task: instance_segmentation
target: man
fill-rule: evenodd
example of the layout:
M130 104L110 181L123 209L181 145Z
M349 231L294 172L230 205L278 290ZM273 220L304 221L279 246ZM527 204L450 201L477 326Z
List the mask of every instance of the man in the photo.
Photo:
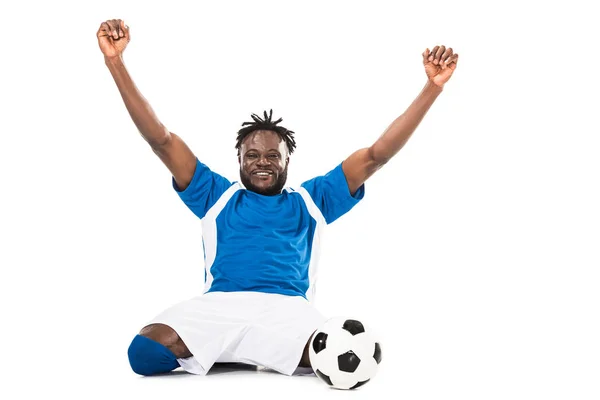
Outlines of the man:
M372 146L356 151L330 172L303 183L299 189L284 188L289 160L296 146L293 132L279 125L282 120L273 120L272 113L252 116L253 121L244 123L236 142L241 182L232 182L212 171L198 160L181 138L163 126L133 82L123 62L122 54L130 40L129 29L121 19L103 21L97 33L100 49L134 123L144 138L173 175L173 187L190 210L202 220L203 242L205 253L205 286L203 295L169 308L154 319L135 336L128 351L131 367L137 374L150 375L168 372L180 366L190 373L205 374L215 362L238 362L267 367L290 376L300 367L309 367L308 346L312 334L326 319L309 303L313 297L320 230L350 210L364 196L364 182L395 155L408 140L455 70L458 58L451 48L436 46L423 52L423 62L428 79L423 90L403 114L394 121Z

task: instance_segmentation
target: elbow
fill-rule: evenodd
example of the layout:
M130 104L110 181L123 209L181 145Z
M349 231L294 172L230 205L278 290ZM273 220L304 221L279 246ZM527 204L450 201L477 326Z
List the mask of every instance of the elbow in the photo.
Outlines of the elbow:
M384 151L380 149L375 145L374 145L370 147L369 146L368 151L369 161L374 164L380 167L384 165L391 159L391 155L389 155Z
M172 139L172 134L163 126L161 131L156 133L157 134L147 136L142 134L145 138L146 137L149 144L153 149L158 149L168 144Z

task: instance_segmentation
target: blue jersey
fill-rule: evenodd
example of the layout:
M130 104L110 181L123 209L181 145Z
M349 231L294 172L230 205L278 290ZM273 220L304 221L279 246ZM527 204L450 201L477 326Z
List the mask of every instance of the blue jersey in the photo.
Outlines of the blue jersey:
M205 292L257 291L304 297L310 301L314 295L321 229L347 212L364 197L364 184L352 197L340 164L326 175L317 177L302 183L300 189L285 188L279 195L265 196L246 189L240 182L232 182L214 172L198 160L191 183L185 190L179 191L173 179L173 185L182 200L193 213L201 219L205 262Z

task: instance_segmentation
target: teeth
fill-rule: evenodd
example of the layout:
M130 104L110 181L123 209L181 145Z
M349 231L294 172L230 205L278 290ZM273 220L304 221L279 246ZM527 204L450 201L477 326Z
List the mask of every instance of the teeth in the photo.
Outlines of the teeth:
M268 176L271 174L267 172L257 172L256 175L263 176Z

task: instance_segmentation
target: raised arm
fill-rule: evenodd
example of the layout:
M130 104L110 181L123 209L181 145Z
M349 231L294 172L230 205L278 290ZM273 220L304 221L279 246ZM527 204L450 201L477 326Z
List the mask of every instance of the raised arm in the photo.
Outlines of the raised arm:
M421 92L403 114L396 118L372 146L357 151L351 155L341 164L351 193L354 194L365 181L392 158L406 143L438 96L442 92L444 85L451 77L456 67L459 55L454 53L452 49L444 46L435 46L431 52L427 48L423 54L423 62L428 80Z
M98 42L105 59L106 64L113 77L130 116L143 137L171 172L179 189L184 190L190 183L196 167L196 157L180 137L172 133L160 122L149 104L137 88L125 67L122 56L125 49L130 40L130 32L123 20L113 19L102 23L97 33Z

